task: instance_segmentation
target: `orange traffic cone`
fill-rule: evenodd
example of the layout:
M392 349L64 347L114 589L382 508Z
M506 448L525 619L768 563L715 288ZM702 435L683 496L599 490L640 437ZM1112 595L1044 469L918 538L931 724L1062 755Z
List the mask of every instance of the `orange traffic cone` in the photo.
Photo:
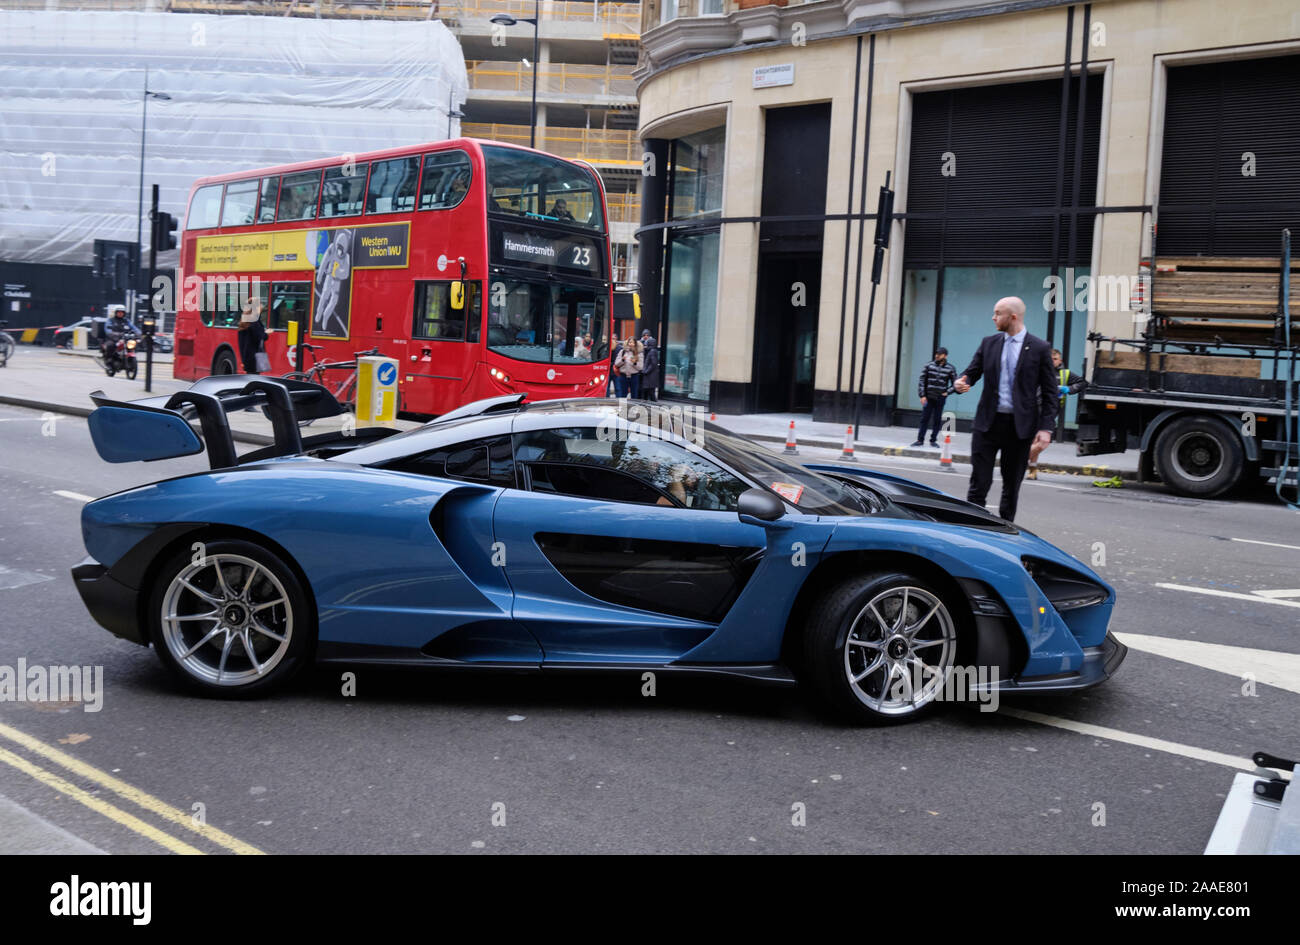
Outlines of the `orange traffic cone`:
M795 420L790 422L787 439L783 453L794 455L798 454L797 444L795 430Z
M851 425L846 427L843 449L841 456L841 461L848 462L855 462L853 436L853 429Z
M716 414L715 412L711 412L710 417L710 421L712 422L716 422Z
M951 442L951 433L946 431L944 434L944 439L940 459L941 471L949 472L953 471L953 466Z

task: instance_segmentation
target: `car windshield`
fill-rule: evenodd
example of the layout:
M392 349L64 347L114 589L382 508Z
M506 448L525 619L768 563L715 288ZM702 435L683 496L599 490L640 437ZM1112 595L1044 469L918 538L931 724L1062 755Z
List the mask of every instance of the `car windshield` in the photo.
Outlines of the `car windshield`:
M861 493L844 483L812 471L765 448L735 435L712 423L704 422L704 448L741 474L773 491L805 513L820 515L862 515L871 513L873 508Z

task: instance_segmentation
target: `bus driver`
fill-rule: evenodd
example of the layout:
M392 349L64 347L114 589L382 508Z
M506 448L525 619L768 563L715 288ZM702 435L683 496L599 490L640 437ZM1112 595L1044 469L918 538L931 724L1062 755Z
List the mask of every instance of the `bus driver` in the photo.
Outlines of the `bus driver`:
M350 277L351 266L350 253L351 231L345 229L340 231L321 258L316 275L316 280L320 288L317 307L317 331L326 335L331 334L328 327L335 314L343 286ZM349 334L346 320L339 316L341 328L337 335L344 338Z

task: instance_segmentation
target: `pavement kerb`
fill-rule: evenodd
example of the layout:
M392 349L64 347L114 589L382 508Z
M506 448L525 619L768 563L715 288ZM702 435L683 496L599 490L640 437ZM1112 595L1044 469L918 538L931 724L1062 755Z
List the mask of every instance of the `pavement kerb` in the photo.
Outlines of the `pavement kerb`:
M1121 480L1136 481L1137 475L1135 470L1117 470L1102 464L1048 464L1039 463L1039 472L1103 478L1119 476ZM878 446L854 441L854 454L871 454L929 459L935 460L937 469L939 452L935 449L885 446ZM843 442L818 438L800 437L798 445L802 447L842 450ZM786 438L782 435L748 433L744 435L748 438L758 441L784 444ZM953 463L970 464L969 454L953 452Z

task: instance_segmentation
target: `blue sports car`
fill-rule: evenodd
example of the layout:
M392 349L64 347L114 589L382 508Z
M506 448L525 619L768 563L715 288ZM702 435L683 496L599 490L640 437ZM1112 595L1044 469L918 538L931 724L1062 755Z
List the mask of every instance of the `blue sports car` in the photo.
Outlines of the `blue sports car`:
M183 393L124 404L98 395L89 426L99 454L110 462L169 458L208 450L211 471L172 478L93 501L83 508L84 542L91 557L72 570L76 585L95 620L118 636L155 649L164 664L187 688L208 695L244 696L272 691L308 662L463 669L597 670L725 675L775 685L801 684L832 713L853 722L904 722L953 697L953 677L965 673L967 699L998 693L1073 690L1103 682L1127 652L1107 630L1115 593L1094 572L1049 543L979 508L919 484L849 464L798 464L676 409L610 400L523 402L522 394L476 402L406 433L368 427L302 438L299 423L342 410L324 389L304 382L243 376L205 378ZM260 406L273 421L275 444L238 458L225 413Z

